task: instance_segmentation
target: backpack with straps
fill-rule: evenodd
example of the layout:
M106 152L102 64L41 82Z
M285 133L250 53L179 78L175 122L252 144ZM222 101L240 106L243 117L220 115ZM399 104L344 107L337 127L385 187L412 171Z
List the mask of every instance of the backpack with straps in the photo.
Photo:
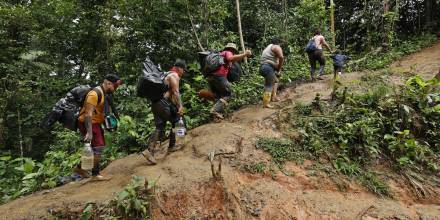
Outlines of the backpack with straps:
M315 51L317 49L316 44L314 36L312 39L310 39L305 48L305 50L307 53L311 53Z
M199 61L201 69L202 74L206 77L211 75L216 71L226 64L225 60L221 53L222 52L210 51L206 51L204 52L199 52Z
M69 129L73 131L77 131L77 123L80 111L83 105L87 95L90 91L94 90L98 95L98 103L100 103L102 99L103 94L98 88L94 88L88 85L82 85L75 87L68 92L65 97L62 98L55 104L50 112L46 114L39 127L45 130L50 130L56 122L60 122L64 127Z
M228 81L234 83L234 82L238 82L243 74L243 68L241 66L239 62L233 62L229 69L229 72L227 76Z
M163 98L163 94L170 88L166 85L164 81L166 76L170 73L166 72L161 72L153 62L147 57L143 63L141 76L139 77L137 85L137 96L148 99L153 102L157 101Z

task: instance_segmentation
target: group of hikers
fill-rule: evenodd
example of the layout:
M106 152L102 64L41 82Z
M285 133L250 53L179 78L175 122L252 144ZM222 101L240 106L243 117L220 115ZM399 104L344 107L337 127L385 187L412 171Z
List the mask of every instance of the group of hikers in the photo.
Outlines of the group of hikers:
M151 110L154 116L155 129L148 140L146 149L141 153L150 164L156 164L154 152L158 144L165 140L165 129L168 121L173 129L175 125L184 114L184 109L179 90L180 80L188 69L185 60L177 59L172 67L164 79L164 82L167 86L168 90L164 92L161 98L151 103ZM100 169L99 165L102 151L105 145L104 131L100 124L105 123L105 99L99 97L111 94L122 84L122 80L115 74L108 74L104 79L101 85L88 92L82 106L78 123L78 127L83 137L84 141L90 142L94 153L94 167L92 170L92 176L98 179L105 179L100 173ZM214 104L210 111L211 115L215 121L221 121L224 117L224 111L233 94L230 83L227 78L229 71L229 67L234 63L242 60L253 55L249 49L239 54L237 47L234 43L228 43L220 53L224 60L224 64L206 77L210 91L214 97ZM260 60L260 74L264 77L263 108L274 108L270 103L278 101L277 92L280 74L285 60L282 47L284 42L278 38L273 38L270 43L262 52ZM323 45L333 54L332 50L318 28L311 40L314 47L312 50L307 51L310 64L310 76L311 80L321 79L324 73L325 59L323 52ZM335 77L342 72L342 68L345 60L350 58L339 53L332 56L334 63L334 71ZM176 136L175 131L171 130L168 136L169 141L168 152L177 150L176 143ZM317 76L315 76L316 65L317 61L320 65ZM78 166L75 171L80 174L85 172Z

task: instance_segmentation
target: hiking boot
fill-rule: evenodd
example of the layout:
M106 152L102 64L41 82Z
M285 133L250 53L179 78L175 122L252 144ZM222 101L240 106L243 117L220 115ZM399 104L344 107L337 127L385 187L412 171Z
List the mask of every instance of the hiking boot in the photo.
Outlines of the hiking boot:
M223 115L215 111L212 111L211 114L213 117L215 122L218 122L224 119Z
M147 148L145 151L144 149L144 151L140 153L147 161L153 165L157 164L157 163L156 159L155 159L153 154L151 153L150 152Z

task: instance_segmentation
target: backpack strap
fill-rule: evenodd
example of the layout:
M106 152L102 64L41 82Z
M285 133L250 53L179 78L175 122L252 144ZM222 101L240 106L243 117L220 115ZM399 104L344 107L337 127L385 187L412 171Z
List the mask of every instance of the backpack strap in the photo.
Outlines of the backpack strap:
M97 104L98 105L99 105L102 99L103 94L102 90L103 92L103 90L102 86L98 86L100 87L96 87L92 89L92 90L96 92L98 97ZM100 88L102 89L99 89Z

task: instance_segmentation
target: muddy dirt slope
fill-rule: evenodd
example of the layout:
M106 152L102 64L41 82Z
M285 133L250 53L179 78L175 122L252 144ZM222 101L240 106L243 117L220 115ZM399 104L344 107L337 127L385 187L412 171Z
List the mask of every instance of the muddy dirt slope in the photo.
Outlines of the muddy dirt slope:
M396 181L390 180L392 191L396 195L394 199L377 197L355 182L345 181L343 190L339 190L338 176L325 175L313 170L313 161L306 161L302 164L287 163L283 172L277 170L263 174L252 174L243 170L244 165L270 161L270 156L254 146L258 137L280 137L273 120L280 111L280 107L273 109L262 109L259 105L243 107L222 123L210 123L188 131L185 148L160 159L157 165L150 167L140 155L133 155L114 161L102 172L113 177L108 181L70 184L50 190L36 193L0 206L0 219L50 219L50 211L64 208L81 207L88 201L103 202L114 197L114 193L118 192L129 183L133 175L141 176L150 179L157 179L156 201L151 210L153 219L317 219L440 219L440 198L435 196L422 199L414 197L407 188ZM415 72L427 78L433 77L440 67L440 41L432 46L398 61L391 66L391 72L395 72L390 79L395 83L402 83L405 77ZM330 95L332 79L327 75L325 80L312 83L305 83L293 88L286 89L281 94L282 101L279 106L298 101L310 102L318 91L325 96ZM207 155L214 151L222 154L221 181L214 180L211 171L211 166ZM355 83L362 75L379 73L358 72L345 74L342 79L345 84ZM220 157L215 157L214 162L216 169Z

